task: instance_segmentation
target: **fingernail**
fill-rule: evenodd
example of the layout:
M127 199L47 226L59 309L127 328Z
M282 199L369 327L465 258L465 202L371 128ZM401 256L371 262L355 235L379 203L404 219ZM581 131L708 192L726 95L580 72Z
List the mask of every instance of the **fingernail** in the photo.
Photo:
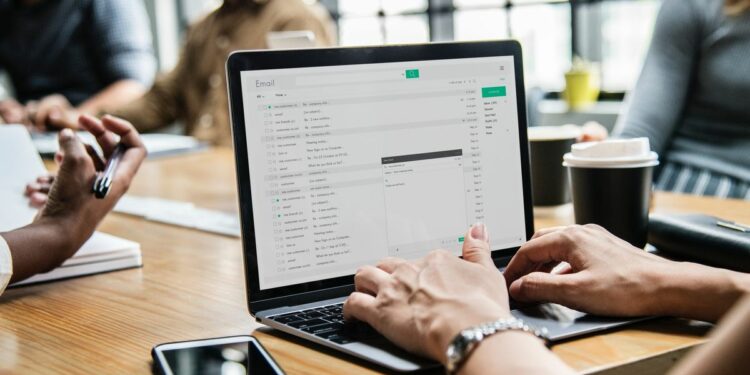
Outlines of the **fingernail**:
M488 232L484 223L480 222L477 223L472 226L471 234L472 238L481 240L487 242L489 238Z
M73 135L72 130L66 128L61 131L60 131L59 135L61 139L66 140L70 139Z

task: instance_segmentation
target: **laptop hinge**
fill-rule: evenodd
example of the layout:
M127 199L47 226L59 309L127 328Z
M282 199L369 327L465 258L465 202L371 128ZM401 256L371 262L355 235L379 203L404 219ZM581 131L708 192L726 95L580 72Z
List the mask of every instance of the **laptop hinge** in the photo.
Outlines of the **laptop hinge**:
M251 314L254 315L258 312L271 309L288 306L295 306L313 302L320 301L349 295L349 294L355 290L353 285L346 285L344 286L325 289L274 298L267 299L251 302L250 307Z

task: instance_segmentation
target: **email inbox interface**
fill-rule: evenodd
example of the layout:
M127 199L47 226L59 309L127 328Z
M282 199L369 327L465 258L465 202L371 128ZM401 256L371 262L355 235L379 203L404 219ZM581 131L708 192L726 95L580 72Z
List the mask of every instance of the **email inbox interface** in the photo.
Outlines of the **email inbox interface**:
M494 249L521 245L525 238L525 229L515 80L512 57L478 58L241 72L261 290L352 274L360 266L374 263L388 255L411 259L420 257L439 247L460 254L465 231L478 220L488 224Z

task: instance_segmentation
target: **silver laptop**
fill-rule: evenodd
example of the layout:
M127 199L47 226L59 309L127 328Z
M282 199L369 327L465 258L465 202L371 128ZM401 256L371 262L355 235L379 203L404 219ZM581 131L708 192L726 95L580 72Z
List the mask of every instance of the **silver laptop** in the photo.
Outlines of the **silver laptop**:
M400 350L367 326L343 322L342 303L353 290L353 274L362 265L372 264L387 256L416 259L439 247L460 255L464 233L474 222L485 222L492 234L493 260L502 268L534 231L530 184L521 47L516 41L485 42L303 50L235 52L228 59L227 70L242 226L248 304L251 315L258 321L285 332L398 371L412 371L438 365ZM543 305L514 313L534 324L547 327L556 340L621 325L628 321L592 317L554 305Z

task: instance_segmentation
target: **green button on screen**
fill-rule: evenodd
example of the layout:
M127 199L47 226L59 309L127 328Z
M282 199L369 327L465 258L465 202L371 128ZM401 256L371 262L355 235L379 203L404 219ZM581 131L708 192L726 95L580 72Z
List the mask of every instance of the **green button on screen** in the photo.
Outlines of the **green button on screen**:
M419 78L420 74L418 69L411 69L405 71L405 75L407 79L415 79Z
M496 87L486 87L482 88L482 96L483 98L494 97L505 97L506 95L506 86L498 86Z
M459 237L458 240L459 244L460 243L464 242L465 238L466 237Z

